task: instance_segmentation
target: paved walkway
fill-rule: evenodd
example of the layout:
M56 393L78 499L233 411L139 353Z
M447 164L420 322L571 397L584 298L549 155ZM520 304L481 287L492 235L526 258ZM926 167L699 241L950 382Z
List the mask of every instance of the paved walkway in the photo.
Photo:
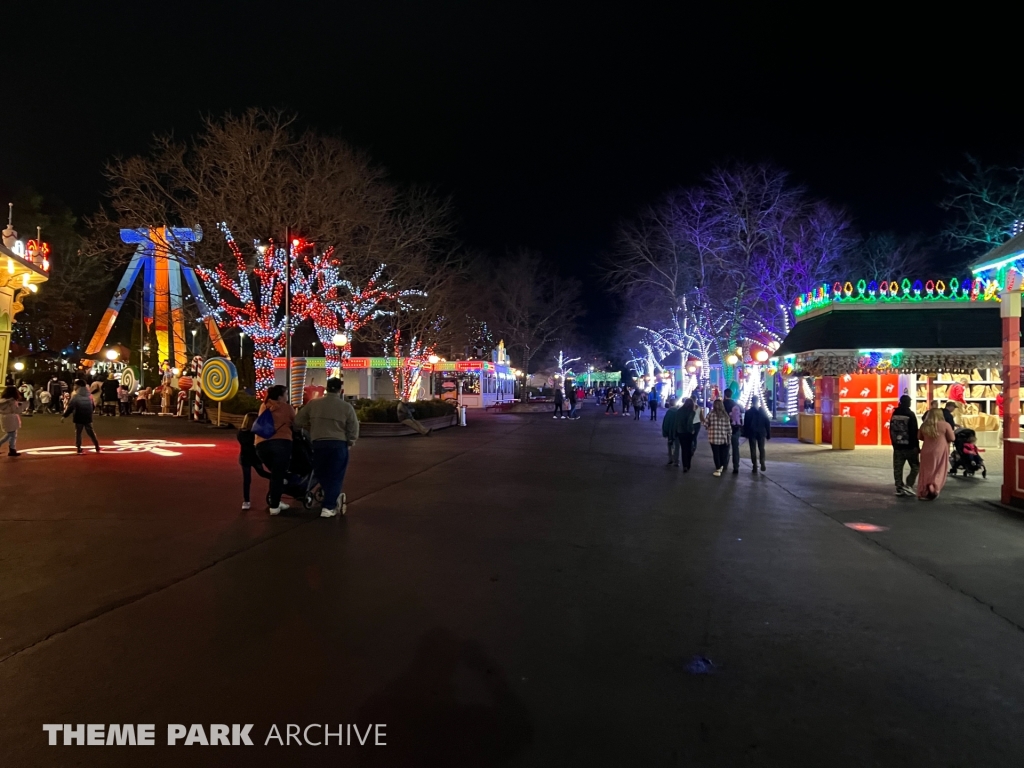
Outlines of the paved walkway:
M770 442L768 474L714 477L705 442L690 475L666 467L658 424L602 415L591 408L580 421L471 413L469 428L440 431L434 438L364 439L353 453L346 520L323 520L304 514L272 519L261 509L242 513L234 434L155 418L98 420L102 441L167 439L188 445L141 452L0 458L0 766L297 765L989 766L1022 764L1024 749L1018 726L1024 713L1024 602L1016 583L1024 558L1024 521L984 502L998 496L998 479L952 482L932 505L892 496L887 451L840 454L782 441ZM256 747L192 749L47 747L42 723L155 723L160 745L168 723L253 723ZM271 723L387 723L387 747L262 747ZM68 427L37 416L22 431L23 448L67 444ZM889 530L865 534L843 525L868 522Z

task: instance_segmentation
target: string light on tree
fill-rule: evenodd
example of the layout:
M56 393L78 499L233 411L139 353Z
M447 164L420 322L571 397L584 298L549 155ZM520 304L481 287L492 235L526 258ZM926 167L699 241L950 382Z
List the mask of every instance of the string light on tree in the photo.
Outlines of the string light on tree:
M250 271L245 259L226 223L220 223L220 228L235 260L231 268L235 276L222 263L214 269L196 268L206 288L216 299L216 305L211 312L220 323L238 328L253 341L254 352L255 382L258 396L263 397L274 381L273 361L282 352L284 327L283 304L285 285L283 280L288 252L282 248L254 243L255 254L254 265Z

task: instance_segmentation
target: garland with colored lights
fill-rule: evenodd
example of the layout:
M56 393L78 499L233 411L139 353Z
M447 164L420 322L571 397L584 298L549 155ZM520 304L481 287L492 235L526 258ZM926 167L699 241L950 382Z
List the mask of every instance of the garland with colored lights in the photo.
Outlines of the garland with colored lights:
M794 314L800 316L816 309L836 303L876 303L954 301L965 302L982 300L998 302L1001 285L997 280L976 278L960 281L954 277L946 284L943 280L922 282L905 279L900 283L893 281L869 282L862 279L854 286L852 282L836 282L831 285L825 283L814 290L798 296L793 305Z

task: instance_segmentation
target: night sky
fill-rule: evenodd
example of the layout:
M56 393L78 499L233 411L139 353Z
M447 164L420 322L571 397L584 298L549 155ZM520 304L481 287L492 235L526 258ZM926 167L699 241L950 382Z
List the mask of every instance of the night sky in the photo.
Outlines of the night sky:
M455 198L463 242L499 253L509 246L538 248L563 269L593 284L594 265L609 245L616 222L673 187L694 182L715 163L732 159L769 160L790 170L796 179L851 210L860 229L935 234L942 225L943 176L962 167L967 151L991 162L1017 162L1024 134L1012 116L1013 72L979 50L964 18L953 19L946 30L842 13L784 18L772 7L754 13L733 7L717 18L682 6L573 4L554 11L548 4L456 2L124 3L76 4L33 1L4 9L9 38L3 61L8 116L0 123L0 191L27 185L64 199L80 214L94 210L103 192L102 165L111 155L143 151L153 132L191 133L202 115L259 106L294 110L311 126L338 133L370 152L398 181L426 183Z

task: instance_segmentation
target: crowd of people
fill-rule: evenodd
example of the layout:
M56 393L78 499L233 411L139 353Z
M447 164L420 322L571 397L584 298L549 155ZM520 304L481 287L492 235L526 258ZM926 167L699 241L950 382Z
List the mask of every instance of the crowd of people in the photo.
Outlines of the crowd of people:
M766 442L771 439L770 415L760 406L758 398L752 398L745 412L734 398L731 389L726 389L721 397L712 401L710 409L701 409L694 398L686 398L679 402L669 397L662 423L662 435L668 443L668 466L682 466L684 472L690 471L701 428L706 432L714 463L714 476L721 477L732 463L732 474L738 474L740 465L740 439L746 438L749 448L753 474L767 471L765 450Z

